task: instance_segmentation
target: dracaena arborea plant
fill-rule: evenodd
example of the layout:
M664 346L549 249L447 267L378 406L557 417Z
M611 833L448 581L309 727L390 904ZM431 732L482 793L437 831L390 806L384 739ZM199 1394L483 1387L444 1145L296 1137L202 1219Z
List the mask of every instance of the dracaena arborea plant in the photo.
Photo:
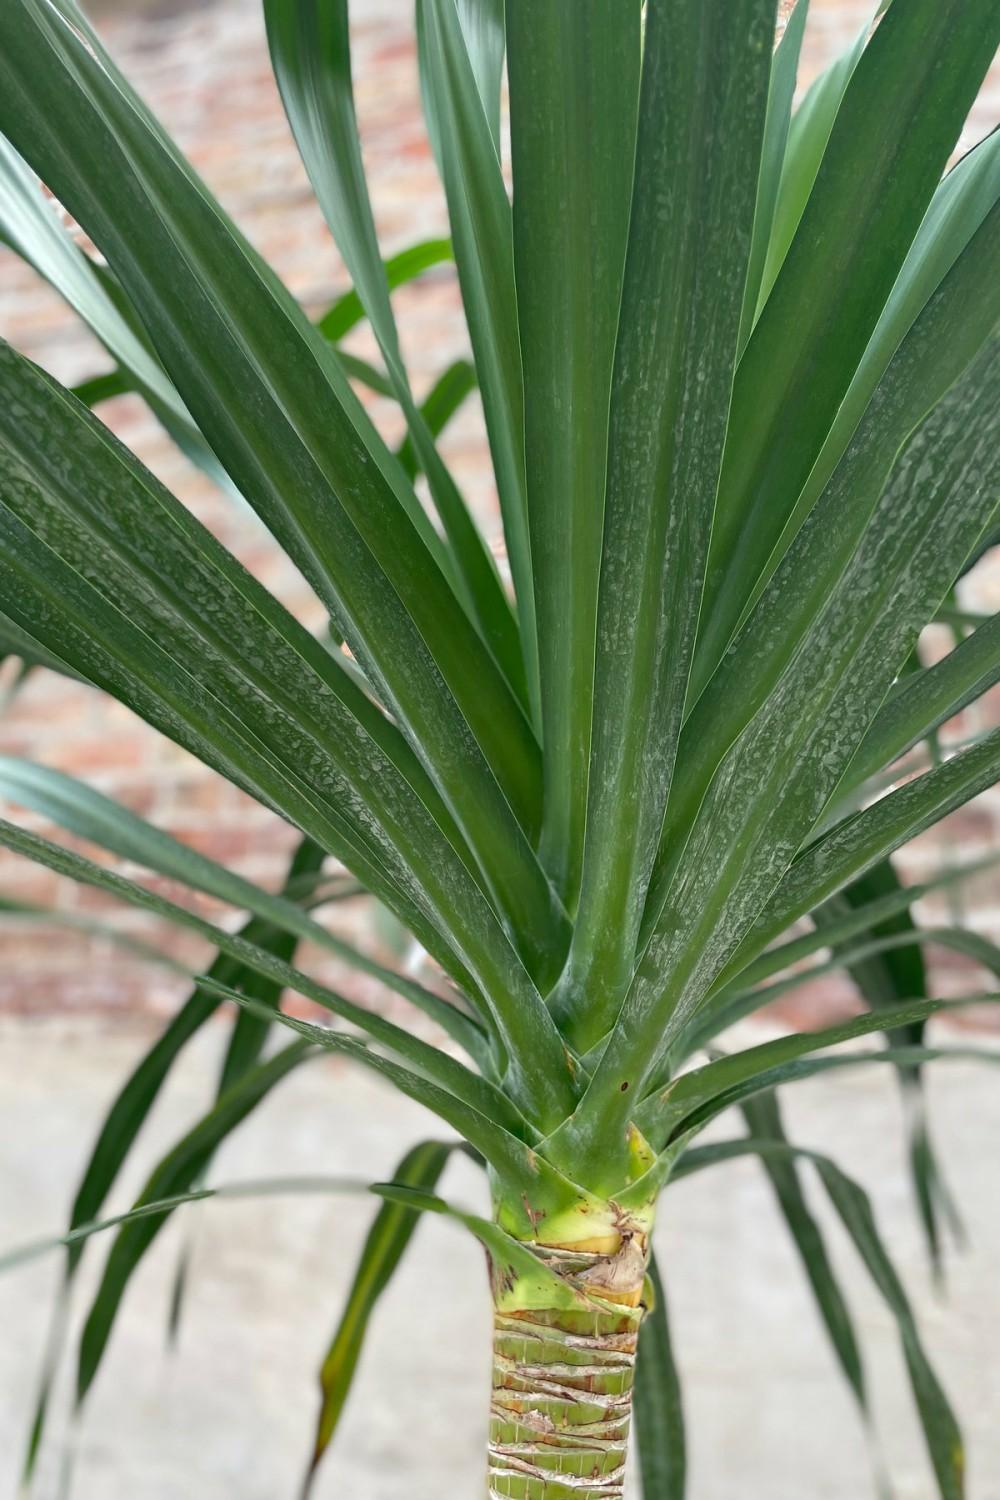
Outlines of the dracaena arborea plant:
M80 1346L79 1396L94 1377L130 1270L160 1223L147 1207L195 1184L219 1141L298 1060L324 1047L349 1055L437 1113L488 1166L493 1218L460 1217L489 1247L496 1318L488 1491L511 1500L612 1500L623 1491L636 1340L652 1298L647 1270L656 1202L703 1124L744 1100L754 1136L788 1208L790 1146L754 1095L843 1059L806 1057L831 1042L919 1025L942 1004L930 999L678 1072L690 1049L749 1008L785 929L821 908L822 938L849 965L859 932L890 950L911 895L859 886L895 850L1000 777L1000 731L880 797L877 778L1000 677L998 634L989 620L936 667L908 672L920 635L993 530L1000 486L1000 217L995 137L944 173L1000 39L996 0L896 0L791 113L806 0L775 47L776 0L417 0L417 44L428 131L442 177L474 360L423 404L410 389L366 186L353 103L346 0L265 0L276 80L311 181L354 284L353 301L315 326L227 217L123 78L71 0L6 0L0 20L3 233L89 320L116 361L114 374L74 395L6 346L0 355L0 616L23 653L98 685L302 831L286 893L271 897L43 773L6 765L7 792L74 830L250 912L236 936L12 824L2 834L10 848L201 932L220 954L142 1079L147 1098L187 1034L224 998L253 1023L251 1062L272 1022L303 1034L268 1063L236 1066L216 1109L149 1180L146 1218L121 1228ZM311 636L85 408L117 389L137 389L187 452L252 506L325 605L347 656ZM291 964L297 937L338 944L308 909L328 853L397 916L446 978L438 990L378 971L450 1035L442 1048L313 981ZM941 1495L960 1494L960 1452L952 1418L872 1242L865 1208L824 1157L813 1160L899 1319ZM436 430L475 378L480 389L512 579L508 588L436 445ZM430 1193L444 1159L432 1148L405 1164L386 1209L444 1208ZM391 452L366 414L352 378L392 395L408 423L405 448ZM45 216L36 173L107 260L100 270ZM335 340L362 312L371 322L384 368L352 362ZM275 1009L283 989L302 992L355 1028L322 1029ZM106 1164L84 1181L73 1222L95 1219L111 1176ZM512 196L502 174L501 79L507 68ZM925 1054L918 1033L901 1061L914 1070ZM433 515L413 486L425 473Z

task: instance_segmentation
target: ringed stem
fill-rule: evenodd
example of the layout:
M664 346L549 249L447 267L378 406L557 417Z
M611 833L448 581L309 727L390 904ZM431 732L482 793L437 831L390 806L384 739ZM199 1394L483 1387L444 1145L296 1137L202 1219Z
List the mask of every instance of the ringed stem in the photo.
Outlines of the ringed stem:
M629 1221L608 1204L607 1223L617 1225L611 1238L604 1232L589 1240L573 1236L573 1247L532 1243L527 1248L564 1284L561 1296L539 1296L539 1283L493 1264L494 1327L487 1491L488 1500L622 1500L632 1409L632 1393L639 1331L647 1300L644 1292L649 1251L648 1222Z

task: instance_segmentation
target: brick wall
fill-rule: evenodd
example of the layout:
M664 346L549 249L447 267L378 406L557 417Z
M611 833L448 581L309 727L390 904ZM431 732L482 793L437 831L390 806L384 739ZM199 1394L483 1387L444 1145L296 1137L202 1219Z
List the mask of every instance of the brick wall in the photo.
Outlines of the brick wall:
M121 0L94 8L95 19L116 57L235 218L311 312L321 310L347 283L344 269L320 217L286 125L267 60L260 0ZM32 676L0 720L0 748L79 775L185 841L264 884L278 881L293 836L281 822L102 695L40 671ZM385 253L446 229L444 205L421 122L412 32L412 0L355 0L352 12L358 106L379 231ZM170 973L112 951L104 941L9 921L0 924L0 1009L34 1013L69 1010L167 1009L184 989ZM100 414L164 481L291 607L318 624L315 600L254 519L223 500L177 453L135 397L106 404ZM0 249L0 334L68 383L101 371L108 363L100 348L50 290L12 255ZM404 344L418 394L467 346L453 273L441 268L395 295ZM0 892L89 915L114 913L117 926L195 962L198 947L22 861L0 856ZM905 871L916 878L950 858L970 859L996 846L1000 796L991 793L907 852ZM442 448L490 536L499 537L479 408L470 400L443 440ZM851 39L871 10L870 0L813 0L803 72L806 81ZM966 892L970 924L1000 938L997 882L986 878ZM995 74L973 115L963 150L997 122L1000 85ZM982 568L967 589L970 608L1000 606L1000 567ZM969 988L969 974L954 956L936 966L942 991ZM814 1015L845 1003L843 988L828 984L811 995ZM389 432L399 431L390 404L375 401L372 411ZM375 353L364 329L349 344L359 353ZM982 714L954 729L961 736L982 722ZM348 929L359 920L346 909L342 919ZM24 822L45 830L43 821L24 815ZM354 980L354 991L375 993Z

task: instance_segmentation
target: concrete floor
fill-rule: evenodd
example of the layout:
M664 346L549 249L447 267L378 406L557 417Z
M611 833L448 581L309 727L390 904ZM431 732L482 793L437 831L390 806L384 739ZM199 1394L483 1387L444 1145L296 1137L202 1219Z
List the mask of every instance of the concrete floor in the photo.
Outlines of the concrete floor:
M297 1490L315 1415L315 1374L372 1210L365 1199L312 1197L212 1203L187 1209L163 1235L134 1282L79 1439L72 1500L291 1500ZM714 1170L670 1189L657 1237L668 1272L678 1353L686 1383L691 1452L689 1500L862 1500L872 1492L864 1443L759 1169L749 1161ZM879 1216L919 1311L929 1347L963 1420L969 1446L970 1500L1000 1500L1000 1097L995 1069L960 1064L939 1068L931 1088L936 1132L974 1244L952 1267L947 1305L932 1296L908 1198L892 1079L879 1068L800 1086L786 1106L795 1139L830 1150L874 1192ZM316 1492L318 1496L373 1500L471 1500L480 1495L488 1332L486 1288L479 1249L444 1221L426 1222L376 1318L349 1410ZM94 1022L4 1021L0 1027L0 1246L57 1228L96 1124L118 1079L148 1041L149 1031ZM323 1060L294 1075L228 1145L215 1170L218 1182L282 1172L347 1172L385 1178L406 1146L435 1127L421 1111L357 1070ZM57 1266L55 1258L0 1277L0 1495L13 1495ZM934 1490L909 1405L891 1322L839 1233L831 1236L866 1348L876 1410L900 1500L931 1500ZM197 1043L156 1113L125 1188L135 1190L149 1164L204 1104L223 1037L218 1027ZM183 1237L194 1237L193 1273L180 1351L168 1356L164 1346L165 1302ZM444 1183L447 1195L468 1205L482 1201L474 1167L458 1160ZM38 1500L56 1500L59 1444L51 1444L42 1469Z

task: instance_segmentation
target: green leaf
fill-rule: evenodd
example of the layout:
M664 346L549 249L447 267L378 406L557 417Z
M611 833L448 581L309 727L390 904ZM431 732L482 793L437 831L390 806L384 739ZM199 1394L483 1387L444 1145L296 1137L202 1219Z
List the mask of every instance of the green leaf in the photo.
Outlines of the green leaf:
M838 799L854 790L881 768L888 766L985 693L1000 680L1000 615L995 615L957 643L953 651L933 666L906 675L899 680L866 734L848 769L838 792Z
M640 1328L633 1400L639 1468L644 1500L683 1500L686 1492L686 1437L681 1384L674 1358L664 1285L655 1255L650 1256L648 1275L654 1292L653 1305L648 1308Z
M482 1243L488 1254L492 1281L496 1291L501 1292L506 1282L517 1277L519 1305L593 1313L595 1303L537 1257L527 1245L514 1238L494 1222L460 1210L438 1197L414 1188L393 1184L375 1184L372 1191L390 1201L421 1211L439 1214L452 1220L471 1232Z
M727 646L748 597L794 507L861 360L1000 41L1000 14L992 0L912 0L890 7L865 48L849 81L816 180L791 246L741 362L734 390L726 455L715 518L693 692L699 692Z
M384 261L384 275L390 291L415 279L429 270L453 260L451 242L448 238L436 238L418 242ZM353 288L340 296L317 321L317 328L328 341L335 344L367 317L366 310L357 291Z
M372 1192L372 1185L362 1179L313 1174L242 1180L197 1188L138 1206L122 1213L82 1225L71 1231L36 1239L0 1253L0 1271L14 1268L59 1249L74 1247L94 1235L139 1220L168 1214L178 1207L197 1202L292 1194L366 1194Z
M698 1133L728 1108L783 1086L852 1068L891 1067L896 1070L922 1068L925 1064L941 1062L974 1062L996 1065L999 1059L996 1049L986 1046L956 1046L939 1047L907 1045L887 1047L883 1050L868 1050L801 1058L779 1064L732 1086L725 1095L701 1106L689 1118L690 1134ZM642 1192L648 1194L661 1179L660 1170L669 1170L670 1150L664 1154L663 1167L650 1169L642 1181ZM969 995L954 1003L963 1004L982 1004L996 999L995 995ZM623 1198L626 1208L632 1205L634 1188L630 1187ZM674 1145L684 1144L680 1138Z
M0 565L18 619L82 671L345 860L368 888L384 900L473 998L489 994L505 1029L521 1032L522 1083L534 1071L541 1101L573 1098L565 1053L543 1002L517 958L449 814L402 736L323 648L185 511L93 417L13 352L0 350L0 388L9 375L11 400L0 414L0 461L6 482L0 504L0 530L8 544ZM503 815L527 862L517 900L523 906L536 882L535 907L528 928L550 927L552 892L505 803ZM492 972L476 980L462 954L475 952ZM52 441L41 447L32 441L31 431L47 431ZM539 936L538 949L550 964L556 955Z
M713 994L685 1029L674 1053L674 1061L703 1048L729 1027L786 993L812 981L826 973L844 968L859 968L902 955L907 956L926 943L964 954L1000 979L1000 948L979 935L960 927L929 927L891 933L880 937L866 937L860 942L839 941L832 959L797 971L775 983L754 989L735 984L728 985ZM903 1002L925 998L927 989L919 981L916 986L900 985L896 999ZM810 938L809 948L834 947L835 941L828 936L826 927L820 927ZM868 914L882 906L881 902L862 909L869 924L864 931L874 930L876 920ZM841 929L841 917L830 917L831 928Z
M1000 778L1000 731L993 731L977 744L878 801L874 805L844 820L815 842L793 862L720 977L722 983L745 968L780 932L899 848L991 786Z
M0 136L0 236L56 290L92 331L119 365L119 370L85 385L79 397L90 405L126 390L138 390L171 436L191 460L215 481L230 489L230 481L156 358L109 294L99 268L94 265L61 222L54 205L44 199L39 180L7 140Z
M609 1109L624 1123L630 1112L625 1094L646 1082L791 867L900 667L915 645L920 623L931 616L994 511L1000 478L1000 341L994 339L903 448L862 539L818 616L810 636L749 725L728 752L699 809L691 836L675 845L683 853L667 891L659 922L589 1089L565 1137L594 1151L610 1126ZM797 539L773 585L788 574L810 589L823 565L836 518L816 511ZM765 616L771 640L784 628L787 610ZM747 627L748 654L753 662L752 620Z
M586 816L596 645L597 590L601 561L608 445L607 422L627 238L635 152L641 45L641 0L506 0L512 167L514 270L523 373L528 516L539 648L545 779L545 813L541 858L571 909L577 900ZM649 148L639 170L654 170Z
M677 2L653 7L647 18L633 208L612 397L603 557L600 583L592 761L580 906L560 1015L574 1043L586 1048L602 1034L618 1011L632 971L644 897L659 839L683 713L723 446L756 195L775 8L771 0L714 1L695 7Z
M517 628L491 556L451 476L437 452L430 431L414 399L404 365L366 183L353 96L347 0L334 0L320 6L316 0L266 0L265 12L272 63L289 120L317 198L362 302L385 360L392 391L400 403L429 482L430 492L449 539L460 593L508 677L524 695L524 671Z
M302 843L298 859L290 873L291 889L274 896L178 841L76 779L41 765L0 755L0 794L53 820L60 827L111 852L250 913L259 919L261 932L273 928L310 941L398 993L439 1022L460 1045L482 1061L482 1034L476 1024L418 983L371 959L354 945L336 936L312 917L291 896L301 874L308 871L321 850L309 841Z
M519 1130L526 1129L524 1119L505 1094L446 1053L412 1035L385 1018L354 1003L246 939L224 931L183 908L68 851L8 823L0 822L0 844L77 881L104 891L204 937L215 949L237 960L254 973L302 995L345 1020L440 1081L442 1091L453 1089L487 1113ZM244 997L214 976L198 975L198 987L224 996L270 1017L274 1012Z
M162 966L168 970L188 976L189 970L153 945L133 937L109 924L75 911L25 902L0 893L0 919L10 916L18 926L25 923L45 927L58 927L95 937L112 944L139 958Z
M149 1177L135 1205L142 1208L187 1193L192 1183L196 1181L219 1144L251 1113L276 1084L310 1055L311 1050L305 1042L295 1042L249 1073L208 1114L182 1138ZM123 1224L117 1233L81 1336L76 1383L77 1403L82 1402L97 1373L131 1274L167 1219L161 1211Z
M717 1163L750 1154L806 1159L813 1163L842 1222L873 1281L896 1320L910 1381L942 1500L964 1500L964 1445L952 1409L926 1354L909 1301L880 1234L868 1195L827 1156L776 1142L746 1138L739 1141L724 1142L686 1153L674 1174L675 1178Z
M833 942L841 942L869 932L875 925L904 911L930 893L976 877L994 867L1000 858L999 853L977 861L946 869L925 882L901 887L857 909L830 920L823 930L817 928L769 948L737 971L735 962L728 967L723 981L711 993L721 996L725 989L738 981L741 987L754 985L792 966Z
M425 114L445 189L455 255L483 405L515 591L530 698L537 721L539 710L535 602L525 489L524 415L521 361L512 246L511 209L501 173L498 153L484 101L455 0L417 0L418 53Z
M183 1047L214 1013L221 1002L217 994L198 985L122 1086L105 1118L75 1196L70 1218L71 1232L96 1219L169 1072ZM242 964L227 955L219 955L208 970L211 977L236 985L244 975ZM82 1240L71 1245L67 1263L67 1275L72 1276L84 1248ZM259 922L246 923L240 935L250 941L263 936Z
M964 1446L960 1430L946 1395L926 1355L906 1293L880 1235L867 1194L831 1161L819 1159L815 1164L830 1197L880 1293L896 1319L913 1392L942 1500L961 1500L964 1495Z
M1000 196L1000 132L995 132L965 156L940 184L917 234L816 461L778 541L749 598L748 608L760 593L802 521L821 494L839 462L897 348L979 230L992 217ZM984 308L980 328L987 332L991 322L989 310ZM956 348L962 345L956 329Z
M792 107L803 38L809 9L809 0L798 0L772 60L770 82L748 272L743 302L738 352L742 354L756 319L758 303L776 212L792 116Z
M541 921L547 936L536 948L550 954L553 916L540 871L530 894L532 859L526 836L539 817L540 756L531 728L438 567L433 531L397 463L382 443L327 346L276 279L228 225L148 120L123 97L93 47L40 0L16 0L3 14L0 122L103 250L144 319L159 355L212 445L246 495L343 626L353 651L406 728L432 775L437 776L519 915L516 929L527 933ZM32 65L42 47L49 62L41 74Z
M908 908L870 928L871 945L880 945L881 951L869 957L852 957L849 949L836 943L832 945L833 958L844 964L866 1003L873 1009L927 996L927 973L915 923ZM845 911L860 909L901 888L891 861L886 860L816 910L813 918L821 930ZM923 1027L919 1025L896 1036L897 1041L922 1041ZM994 949L994 957L1000 961L1000 949ZM978 936L957 931L963 936ZM1000 978L999 962L995 971Z
M372 1050L364 1039L306 1021L281 1011L273 1012L251 998L202 975L202 983L243 1010L268 1019L319 1048L343 1055L378 1073L402 1093L425 1106L454 1129L497 1170L503 1180L525 1195L549 1194L549 1200L563 1206L581 1196L580 1190L536 1155L523 1138L524 1124L510 1109L503 1095L472 1074L455 1090L459 1065L440 1053L441 1061L435 1067L411 1054L421 1072L416 1072ZM402 1047L392 1048L399 1057L408 1055ZM425 1047L425 1058L434 1048Z
M235 1020L226 1050L215 1095L216 1101L258 1061L271 1028L264 1017L240 1011ZM237 987L266 1006L277 1008L281 1000L281 988L272 981L248 971L240 964L231 972L216 970L216 977ZM190 1272L191 1246L186 1243L180 1253L172 1287L168 1320L168 1340L175 1345L179 1337L182 1314ZM305 838L293 858L285 886L293 890L322 865L325 852ZM291 961L297 944L294 937L280 929L264 929L259 933L245 931L240 934L287 962Z
M394 398L394 390L388 376L368 362L338 349L336 356L338 363L349 377L366 386L377 394L390 398Z
M658 914L671 864L683 851L688 829L725 754L775 690L783 673L790 674L838 585L842 588L864 539L877 541L879 523L887 531L901 523L878 498L887 482L891 490L904 445L918 442L922 422L925 435L945 431L949 410L958 426L967 396L995 360L995 344L988 338L1000 315L1000 296L995 269L1000 237L1000 208L983 224L906 337L879 386L845 456L810 515L809 527L800 531L686 720L656 875L646 917L647 932ZM960 449L961 440L941 438Z
M834 59L812 84L791 118L780 167L778 190L766 248L765 265L757 295L756 310L757 317L769 295L797 231L814 186L845 92L866 45L871 27L867 20L852 45Z
M100 1220L88 1221L65 1233L39 1238L14 1247L0 1255L0 1272L18 1268L53 1251L64 1247L72 1251L80 1252L86 1240L95 1234L136 1221L167 1215L178 1207L213 1196L212 1189L196 1189L192 1191L175 1194Z
M795 1157L767 1153L761 1155L761 1163L768 1177L808 1279L819 1312L842 1372L867 1418L868 1402L863 1365L852 1318L829 1257L821 1230L808 1205ZM787 1143L776 1091L746 1101L742 1107L751 1138Z
M867 1035L904 1028L936 1014L979 1003L1000 1003L1000 995L979 994L954 1000L924 999L865 1014L815 1031L788 1035L717 1059L672 1080L664 1089L646 1098L635 1112L636 1125L648 1140L663 1143L693 1129L743 1097L739 1091L745 1083L758 1085L765 1075L769 1078L784 1066L817 1051ZM874 1056L891 1057L890 1049Z
M451 240L432 240L419 243L387 260L383 267L390 289L408 282L432 267L451 260ZM364 319L366 314L354 289L340 297L317 322L317 327L333 344ZM73 387L73 394L91 408L103 401L136 389L135 382L123 369L118 368L91 378ZM366 361L339 348L336 359L347 375L383 395L391 398L395 395L389 378Z
M417 1211L398 1202L386 1201L378 1212L364 1245L347 1300L320 1372L321 1403L313 1451L302 1492L303 1500L311 1493L316 1471L335 1433L349 1392L374 1308L400 1263L419 1220ZM393 1175L393 1183L433 1192L453 1148L447 1144L430 1141L421 1143L408 1152Z
M134 388L128 375L117 366L114 370L88 379L71 388L74 396L84 404L92 408L104 401L126 393Z
M855 958L839 944L832 947L834 959L843 962L865 1001L873 1010L929 995L929 989L920 933L908 908L870 928L869 952ZM920 1069L900 1068L899 1077L903 1093L913 1189L935 1275L941 1278L942 1266L938 1204L951 1205L931 1142ZM847 911L856 910L902 888L891 861L887 859L815 911L814 918L821 929ZM1000 979L1000 948L959 927L953 931L958 951L979 951L982 961ZM920 1044L924 1039L925 1023L886 1033L888 1042Z
M502 0L457 0L457 8L471 67L498 157L501 152L501 97L505 43L505 7Z
M0 651L5 656L17 656L26 669L39 665L77 680L78 675L54 654L49 652L18 624L0 610Z
M467 360L458 360L448 367L435 383L422 404L421 411L429 429L436 436L445 428L466 398L477 386L475 370ZM411 439L407 436L397 454L401 464L412 480L420 470L421 461Z
M602 1202L558 1171L533 1148L496 1118L485 1093L471 1102L433 1081L429 1069L418 1073L373 1050L366 1041L346 1033L323 1027L280 1011L272 1014L276 1023L316 1047L342 1055L379 1074L403 1094L421 1104L453 1128L476 1153L493 1168L499 1181L515 1196L505 1207L505 1219L511 1229L527 1240L535 1237L540 1219L568 1212L598 1213ZM221 994L242 1009L261 1013L259 1002L206 979Z
M216 1093L217 1100L258 1061L271 1028L267 1021L241 1011L236 1019L225 1054ZM285 887L293 890L304 882L309 883L321 870L325 855L321 848L305 838L299 845L291 861ZM248 972L240 972L233 986L258 1000L262 1005L277 1009L281 1004L282 990L280 983ZM248 939L288 964L292 962L298 945L295 935L273 929L262 936L250 934ZM233 984L233 980L220 976L226 982ZM461 1018L455 1030L461 1030Z

